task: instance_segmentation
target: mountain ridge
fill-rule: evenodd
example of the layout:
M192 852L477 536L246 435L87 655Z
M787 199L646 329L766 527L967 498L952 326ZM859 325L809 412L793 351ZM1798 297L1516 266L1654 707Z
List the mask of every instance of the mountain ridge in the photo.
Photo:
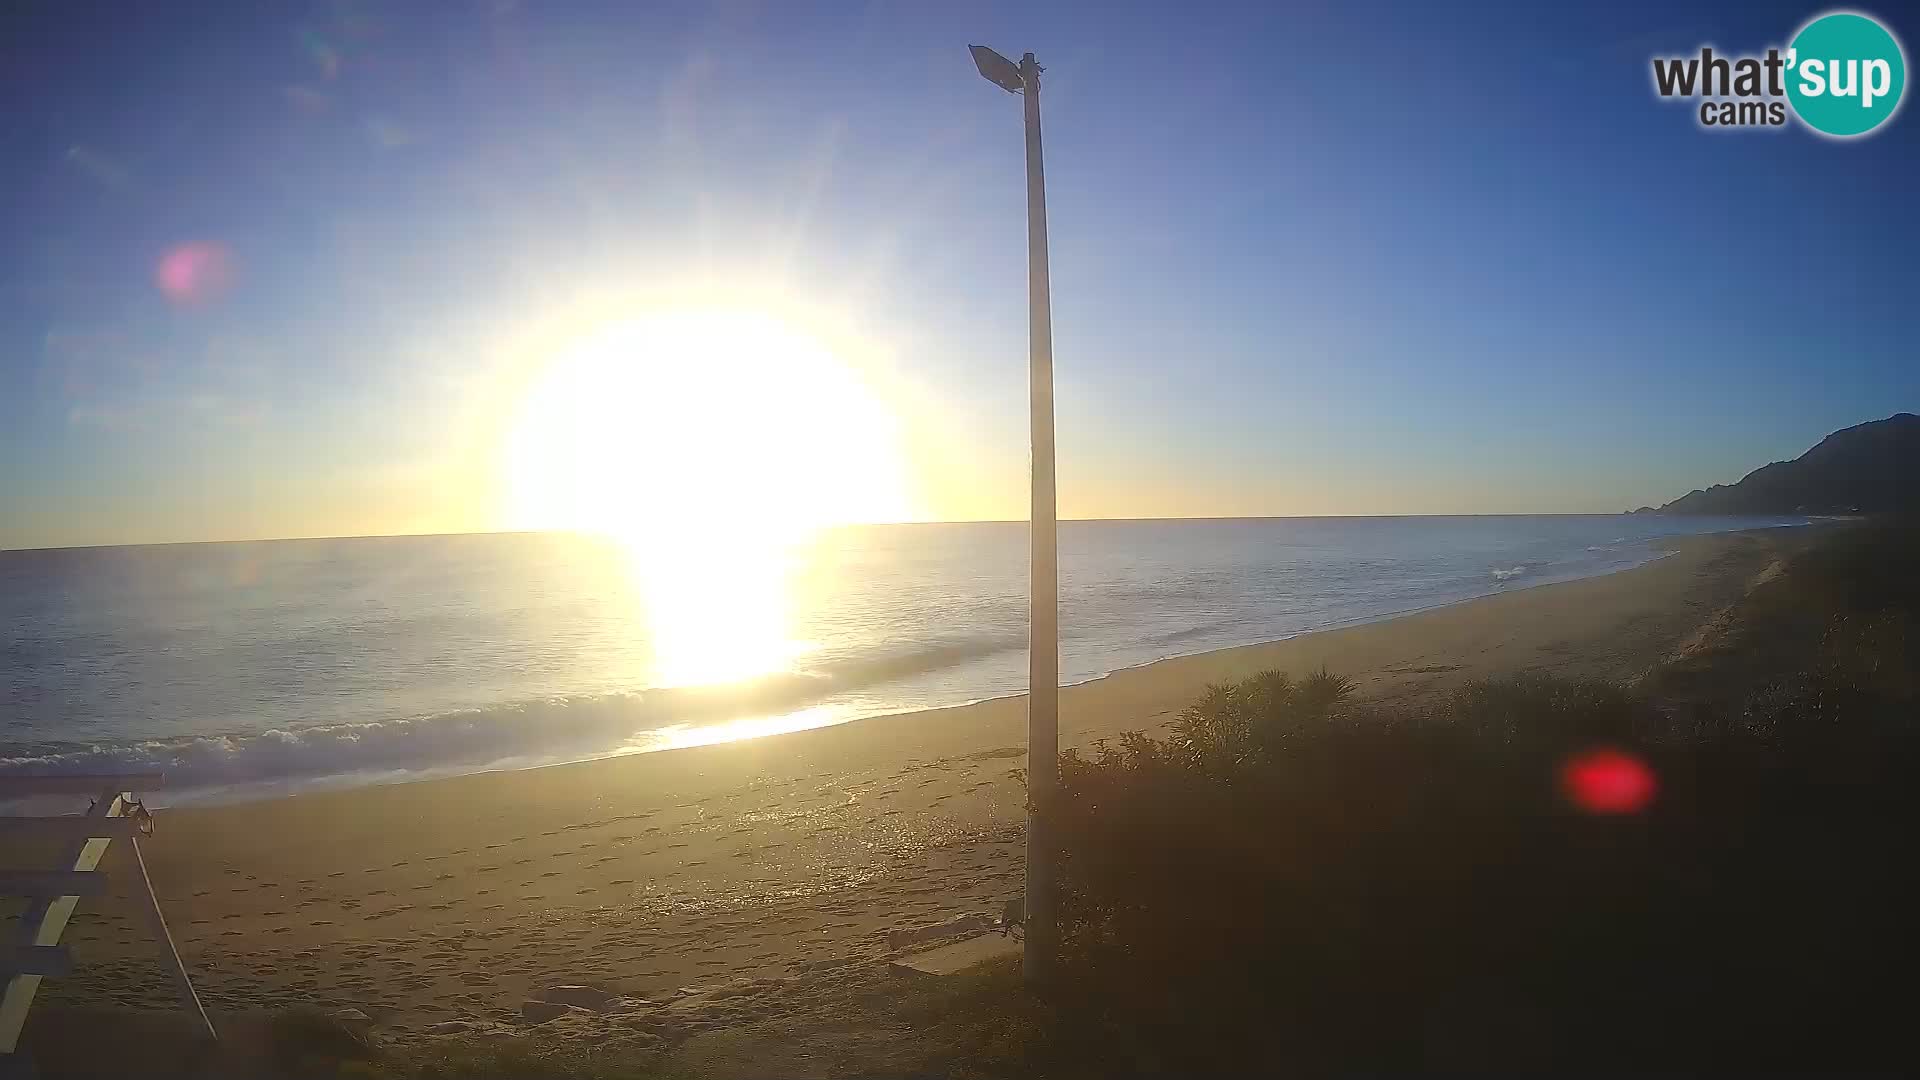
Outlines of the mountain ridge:
M1799 514L1920 512L1920 416L1905 412L1835 431L1795 460L1773 462L1755 469L1736 483L1697 489L1657 508L1643 507L1633 513L1696 514Z

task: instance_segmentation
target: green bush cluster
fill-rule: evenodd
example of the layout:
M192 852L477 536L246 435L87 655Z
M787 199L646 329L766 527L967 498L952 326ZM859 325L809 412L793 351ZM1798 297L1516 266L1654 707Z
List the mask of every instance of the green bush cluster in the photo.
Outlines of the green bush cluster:
M1913 533L1883 527L1818 547L1747 598L1726 641L1636 688L1534 675L1474 683L1429 707L1387 707L1357 701L1352 683L1326 671L1298 679L1278 671L1211 688L1159 738L1134 733L1085 754L1063 754L1054 820L1062 880L1063 1014L1103 1033L1104 1071L1471 1068L1850 1068L1902 1061L1915 950L1909 923L1917 895L1905 865L1920 805L1914 730L1920 552ZM1603 747L1644 762L1658 781L1653 802L1636 814L1585 813L1566 797L1563 771L1576 756Z

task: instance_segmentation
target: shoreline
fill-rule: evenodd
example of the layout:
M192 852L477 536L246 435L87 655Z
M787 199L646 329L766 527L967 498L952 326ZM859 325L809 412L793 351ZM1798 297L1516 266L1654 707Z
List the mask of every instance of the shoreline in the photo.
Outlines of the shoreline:
M143 852L177 944L207 1002L217 1011L299 1004L358 1007L407 1028L453 1019L513 1022L520 1001L542 986L596 982L643 995L739 977L779 977L885 953L888 931L997 909L1020 891L1026 794L1014 775L1025 765L1023 694L963 705L671 751L218 805L163 808ZM1630 681L1664 659L1812 530L1792 529L1679 538L1672 554L1618 573L1509 591L1369 623L1155 662L1061 691L1061 747L1084 747L1129 730L1155 730L1186 707L1206 684L1276 667L1299 673L1324 667L1357 680L1365 698L1419 702L1478 677L1537 670ZM84 904L72 927L79 970L50 986L60 1000L133 1003L170 998L138 908L121 894L118 874L110 897Z
M780 713L747 713L722 720L668 725L636 731L629 737L634 743L652 738L668 745L626 745L588 754L547 760L505 759L478 765L457 764L419 769L370 769L349 773L191 787L153 792L154 807L220 807L397 785L444 782L468 777L549 769L698 749L722 742L745 741L884 720L910 721L912 717L1024 698L1028 691L1015 689L944 704L918 705L781 729L779 723L822 706L804 703ZM1508 584L1503 580L1486 591L1298 630L1286 635L1168 654L1118 667L1060 686L1065 691L1164 663L1233 650L1274 646L1311 636L1377 624L1531 590L1627 574L1679 553L1686 542L1803 527L1796 524L1738 531L1649 538L1647 557L1630 565L1601 572ZM673 736L697 737L703 732L765 725L776 729L763 733L671 744Z

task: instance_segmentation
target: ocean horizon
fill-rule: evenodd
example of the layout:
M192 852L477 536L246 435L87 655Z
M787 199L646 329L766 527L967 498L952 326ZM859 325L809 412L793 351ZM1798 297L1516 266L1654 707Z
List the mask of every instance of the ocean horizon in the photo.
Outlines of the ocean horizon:
M495 533L248 541L0 551L0 615L7 627L0 699L0 774L161 770L169 774L167 802L217 800L514 768L681 747L956 705L1025 691L1027 531L1024 521L847 526L787 544L751 537L693 548L565 533ZM1655 559L1666 537L1805 524L1805 517L1686 517L1651 515L1066 520L1061 527L1061 676L1070 685L1171 657L1289 638L1521 588L1618 572Z

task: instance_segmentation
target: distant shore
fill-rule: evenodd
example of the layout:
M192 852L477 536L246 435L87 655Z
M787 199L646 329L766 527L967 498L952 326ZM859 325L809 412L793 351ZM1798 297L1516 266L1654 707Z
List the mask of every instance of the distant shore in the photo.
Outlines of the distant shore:
M542 768L161 811L146 857L183 955L216 1009L320 1002L377 1010L402 1027L458 1018L510 1018L529 990L559 982L609 982L639 993L743 975L783 974L840 957L884 952L886 930L996 909L1019 891L1026 704L1013 697L736 742ZM1693 536L1662 542L1673 554L1621 573L1523 589L1388 619L1273 642L1170 659L1062 690L1061 744L1074 747L1166 723L1210 683L1273 667L1302 672L1324 667L1356 679L1367 697L1419 701L1476 678L1535 669L1629 681L1660 663L1813 529ZM165 1001L167 990L136 910L117 900L87 902L74 926L81 971L49 985L64 1000Z

